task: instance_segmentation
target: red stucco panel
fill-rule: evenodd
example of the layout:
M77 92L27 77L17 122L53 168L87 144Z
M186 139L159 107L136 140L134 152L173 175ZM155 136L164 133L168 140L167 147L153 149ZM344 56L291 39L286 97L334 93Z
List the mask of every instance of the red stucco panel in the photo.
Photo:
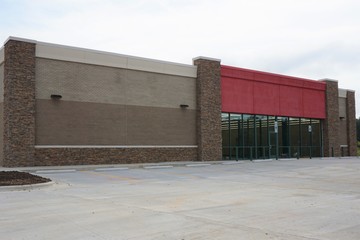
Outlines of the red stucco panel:
M311 80L270 73L238 68L227 66L221 66L222 109L223 112L255 114L284 116L314 118L324 119L326 117L325 106L325 83Z

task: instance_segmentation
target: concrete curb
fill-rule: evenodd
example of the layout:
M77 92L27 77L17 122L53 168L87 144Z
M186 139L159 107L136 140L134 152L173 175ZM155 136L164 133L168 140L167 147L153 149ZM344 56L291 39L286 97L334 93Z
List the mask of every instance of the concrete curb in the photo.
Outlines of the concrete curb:
M253 160L252 162L257 163L266 162L270 162L274 160L272 159L255 159L257 160Z
M28 167L10 168L6 168L0 167L0 171L22 171L37 174L66 173L69 173L77 171L112 171L134 169L156 169L178 167L196 167L200 166L223 165L242 164L251 163L255 163L268 162L275 161L275 159L259 159L255 160L225 160L221 161L187 162L166 162L154 163L114 164L90 165L78 165L56 166L44 166ZM346 160L346 156L342 158L315 158L309 159L301 158L299 159L295 158L277 159L280 161L313 160L321 160L342 159Z
M22 185L4 186L0 186L0 192L11 191L22 191L38 189L54 185L56 183L52 181L50 181L50 182L34 184Z
M301 159L293 158L285 158L283 159L278 159L278 161L296 161Z
M142 168L144 169L161 168L180 167L187 167L188 165L199 166L221 165L224 163L232 162L236 163L236 160L228 160L224 161L219 161L197 162L170 162L152 163L130 164L115 164L93 165L78 165L56 166L43 166L31 167L9 168L1 168L0 166L0 171L22 171L26 172L42 174L51 173L62 173L78 171L109 171L122 170Z

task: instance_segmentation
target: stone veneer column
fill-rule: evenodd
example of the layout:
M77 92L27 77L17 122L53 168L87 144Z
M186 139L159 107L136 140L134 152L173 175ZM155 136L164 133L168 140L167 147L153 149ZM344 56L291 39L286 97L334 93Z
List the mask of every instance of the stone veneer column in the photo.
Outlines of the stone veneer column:
M222 160L222 146L221 123L221 69L220 60L202 57L193 59L194 63L197 67L197 82L196 89L197 99L197 133L198 155L198 161L205 161Z
M338 82L334 80L327 79L323 80L326 84L326 118L324 122L323 140L324 148L324 157L331 157L333 150L335 158L340 156L339 133L339 114L338 91Z
M348 144L349 156L357 156L357 145L356 128L355 99L355 92L350 90L347 90L346 107L346 111L347 131L347 135L348 139L347 140Z
M35 157L35 73L35 43L31 42L26 42L19 40L10 38L5 45L4 83L4 159L3 164L5 167L26 166L33 166Z

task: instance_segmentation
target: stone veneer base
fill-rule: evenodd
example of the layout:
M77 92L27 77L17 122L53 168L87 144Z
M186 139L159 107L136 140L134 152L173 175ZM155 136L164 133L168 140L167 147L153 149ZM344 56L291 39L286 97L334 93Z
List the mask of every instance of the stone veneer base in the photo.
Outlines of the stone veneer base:
M143 163L172 162L181 161L197 161L197 148L36 148L35 151L35 166L76 165L110 164L120 164Z

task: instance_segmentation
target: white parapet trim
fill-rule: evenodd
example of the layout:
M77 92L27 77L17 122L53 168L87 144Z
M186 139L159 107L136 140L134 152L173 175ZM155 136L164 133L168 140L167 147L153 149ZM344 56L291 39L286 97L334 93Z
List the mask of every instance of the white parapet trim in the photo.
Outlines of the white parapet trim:
M347 93L349 92L353 92L354 94L355 90L347 89L341 89L340 87L338 91L339 97L346 98L347 98Z
M196 78L197 74L197 67L192 65L183 64L170 62L137 57L107 52L61 45L41 42L37 42L36 49L36 57L58 60L67 61L90 64L112 67L143 71L187 77Z
M133 145L125 146L127 145L122 146L116 145L35 145L35 148L41 149L48 148L102 148L106 149L113 148L196 148L199 146L195 145Z
M24 38L12 36L9 36L5 42L4 41L4 45L9 41L11 40L23 42L32 43L36 44L38 42L35 40Z
M37 41L35 40L10 36L5 42L4 45L11 40L26 42L36 44L36 57L58 60L68 61L82 63L121 68L143 71L174 75L193 78L197 78L197 67L192 65L176 63L165 61L151 59L132 56L108 52L89 49L68 46ZM0 54L0 64L1 62L1 52Z
M348 97L347 96L347 90L345 89L340 89L339 87L338 92L339 97L344 98Z
M323 81L323 82L327 81L334 82L338 82L338 80L327 78L323 78L325 79L321 79L318 81Z
M197 60L207 60L212 61L221 62L221 59L214 58L202 56L198 56L198 57L193 58L193 62Z

